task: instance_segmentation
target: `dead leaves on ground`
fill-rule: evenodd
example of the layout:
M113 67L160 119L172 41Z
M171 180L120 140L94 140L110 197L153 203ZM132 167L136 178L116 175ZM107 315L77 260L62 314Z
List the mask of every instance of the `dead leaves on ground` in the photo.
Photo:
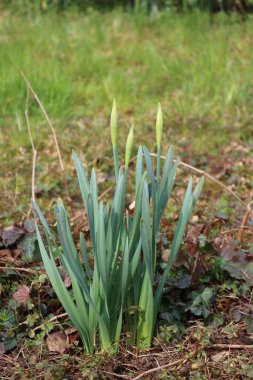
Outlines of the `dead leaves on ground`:
M55 332L49 334L46 340L47 347L50 352L57 352L62 354L68 351L69 350L71 345L79 338L79 334L78 333L74 327L71 327L63 331L59 331Z
M14 224L11 226L0 229L0 262L4 263L7 262L16 262L19 257L20 259L23 253L25 259L30 260L40 260L40 255L38 247L37 239L35 231L35 225L34 220L26 219L19 224Z

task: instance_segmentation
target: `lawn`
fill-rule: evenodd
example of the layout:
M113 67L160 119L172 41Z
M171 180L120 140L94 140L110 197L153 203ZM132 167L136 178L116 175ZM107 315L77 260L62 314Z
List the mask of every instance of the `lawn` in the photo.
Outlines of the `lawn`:
M6 191L2 189L4 196L19 197L19 207L25 207L30 195L29 182L30 178L31 152L24 115L26 92L25 84L19 73L21 69L25 72L39 96L57 130L64 159L68 160L73 147L83 152L84 159L89 163L110 150L104 143L102 152L100 144L108 135L108 122L113 97L117 100L124 135L132 122L136 124L137 143L153 143L150 134L153 127L157 103L161 102L165 116L166 146L173 143L178 150L183 144L187 150L187 158L203 156L208 152L215 155L232 140L249 141L252 121L252 60L251 48L253 37L252 18L243 22L239 17L219 15L212 17L207 14L197 13L178 16L162 14L152 16L134 15L117 11L104 14L93 12L89 15L68 13L62 15L50 14L22 17L6 13L1 14L0 27L0 72L1 90L0 94L1 110L0 120L1 130L1 175ZM50 131L35 101L30 104L30 119L36 147L39 153L38 166L38 178L45 175L45 165L52 164L54 156ZM7 201L1 199L1 210L8 212ZM97 145L91 144L95 136ZM38 179L37 186L43 186Z
M244 19L237 15L211 14L198 12L178 15L164 12L150 15L129 13L119 10L103 13L90 10L87 14L75 12L24 15L3 11L0 17L0 153L0 237L6 227L22 221L28 213L31 198L32 150L25 119L26 95L26 84L19 71L23 70L44 106L56 130L65 168L64 181L60 168L55 144L51 130L35 100L30 95L29 116L35 147L37 151L35 191L37 201L43 208L50 222L54 223L53 206L59 195L67 205L75 238L81 230L87 231L87 223L80 217L81 201L71 155L73 149L78 152L86 167L96 167L101 192L111 185L114 173L110 141L110 115L113 99L117 99L120 135L119 151L123 162L126 136L133 122L135 126L134 155L139 144L146 145L155 152L155 121L158 101L162 104L164 119L163 154L172 143L177 156L194 167L189 170L182 166L177 179L174 197L162 223L161 252L161 269L166 261L168 244L177 221L178 209L190 174L196 174L195 167L222 183L207 179L203 193L198 203L168 289L173 292L174 298L166 293L161 311L169 324L161 324L150 363L155 367L160 354L160 365L166 364L168 352L172 363L178 360L178 371L171 373L171 379L208 379L212 378L237 379L252 377L253 365L249 361L248 349L252 349L252 234L252 222L249 216L246 222L248 230L242 235L238 233L252 194L253 183L252 162L253 57L252 53L253 27L251 15ZM93 376L96 371L103 377L110 372L116 372L127 378L127 362L131 363L133 369L141 366L143 372L151 366L127 351L122 351L112 364L107 356L82 357L80 347L71 345L72 355L50 356L45 348L41 351L45 336L58 328L66 330L70 322L43 325L45 321L64 312L47 282L42 266L29 260L21 253L28 248L13 243L4 248L0 238L0 264L22 268L18 271L0 269L1 280L0 291L4 296L0 304L4 311L13 309L13 294L21 284L26 284L31 291L28 305L15 314L20 324L12 322L10 338L16 341L15 353L6 356L1 363L7 366L5 377L10 376L14 364L17 377L24 379L27 370L32 378L37 370L39 379L74 378L75 368L79 368L78 376ZM157 348L161 340L173 346L171 352ZM233 345L235 355L214 350L227 349L228 343ZM5 315L0 313L0 338L5 339L1 332L5 322ZM73 331L69 335L72 343L78 338ZM126 198L132 203L131 185ZM223 360L230 370L222 373ZM243 266L246 275L242 275L238 263ZM69 198L64 190L66 182L69 189ZM182 368L187 361L187 374ZM226 260L231 260L232 264L227 266Z

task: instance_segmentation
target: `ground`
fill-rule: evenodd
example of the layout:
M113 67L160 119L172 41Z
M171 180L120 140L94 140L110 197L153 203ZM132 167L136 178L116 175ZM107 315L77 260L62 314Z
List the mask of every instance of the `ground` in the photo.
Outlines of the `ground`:
M105 14L50 14L31 16L2 13L0 23L0 75L1 87L0 146L2 159L0 165L1 185L0 210L0 273L1 281L0 322L2 379L22 379L133 378L143 374L143 378L194 379L243 379L253 377L252 348L253 341L252 276L252 219L246 208L252 199L252 143L252 54L253 30L251 17L245 20L235 15L228 17L224 15L211 16L199 13L184 15L132 15L116 11ZM41 100L56 130L66 172L61 173L55 143L50 129L37 103L31 97L29 112L32 133L38 155L36 162L36 197L50 221L54 224L53 205L59 195L67 205L75 237L82 230L87 230L71 156L72 149L77 150L88 168L95 167L98 173L103 197L109 197L113 174L109 127L110 110L113 98L117 99L120 118L120 152L123 160L125 137L132 121L135 125L135 149L140 143L155 149L154 128L157 103L161 101L164 113L163 154L172 143L180 159L193 167L181 166L173 195L163 222L159 242L160 264L162 270L184 192L190 174L199 177L198 169L207 176L205 187L188 229L181 252L168 283L153 349L149 353L126 349L123 338L120 354L112 358L101 354L91 357L84 356L76 334L66 317L54 318L64 312L47 280L43 267L36 259L36 253L31 215L27 218L31 194L32 151L24 116L26 97L26 85L20 74L22 68ZM62 337L59 344L61 354L51 352L46 336L63 331L70 346L62 350ZM144 374L150 369L165 365L171 365L150 373ZM131 203L131 185L128 198ZM70 191L66 195L66 182Z

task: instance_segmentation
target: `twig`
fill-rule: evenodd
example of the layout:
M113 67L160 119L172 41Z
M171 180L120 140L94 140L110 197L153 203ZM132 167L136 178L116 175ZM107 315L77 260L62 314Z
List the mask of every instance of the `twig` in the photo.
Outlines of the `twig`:
M151 373L159 371L167 368L172 367L176 365L184 362L188 360L186 359L179 359L173 362L162 365L148 370L143 372L131 380L138 380Z
M207 346L204 348L210 349L214 348L231 349L253 349L253 345L236 344L213 344L209 346Z
M218 234L222 235L227 234L240 231L243 229L244 230L248 230L250 234L251 233L252 235L253 231L253 228L248 226L243 226L242 228L242 226L239 228L234 228L229 230L223 231Z
M190 169L195 172L199 174L204 176L214 182L220 186L227 192L231 195L243 206L247 209L247 204L234 192L226 186L220 181L208 173L203 170L198 169L195 167L191 165L181 161L179 161L179 165L180 165L186 168ZM154 153L151 153L151 156L158 156ZM162 159L166 159L166 157L165 156L161 156ZM173 160L174 162L177 160Z
M243 235L245 227L246 224L251 212L252 212L252 210L253 200L247 205L245 214L240 227L239 236L239 240L242 244L243 240Z
M40 330L42 328L43 328L44 325L49 322L52 322L60 318L66 317L67 315L67 313L64 313L60 314L56 316L55 316L48 320L44 323L40 325L35 327L33 330L33 331Z
M38 96L32 87L30 82L22 70L20 72L28 87L31 91L34 97L42 111L52 131L59 160L62 172L64 172L64 167L60 151L57 137L56 132L51 122L45 109Z
M244 275L251 284L251 287L253 285L253 281L243 269L241 269L242 274Z
M26 104L25 115L27 124L28 132L29 137L32 148L33 154L32 173L32 200L35 201L35 176L36 162L37 152L35 148L31 131L29 116L29 102L30 88L27 84L27 91ZM31 203L27 216L28 219L30 215L32 210L32 205Z
M21 69L20 73L23 78L25 81L28 87L32 93L39 106L47 121L51 129L53 135L54 141L56 148L62 174L64 174L65 171L63 161L62 159L58 141L56 131L52 124L46 111L44 107L37 94L32 87L30 82ZM67 192L67 196L70 200L67 182L65 176L63 176L65 184L66 194Z
M132 379L127 376L126 375L122 375L115 373L103 370L100 370L99 372L109 375L119 378L128 379L130 379L128 380Z

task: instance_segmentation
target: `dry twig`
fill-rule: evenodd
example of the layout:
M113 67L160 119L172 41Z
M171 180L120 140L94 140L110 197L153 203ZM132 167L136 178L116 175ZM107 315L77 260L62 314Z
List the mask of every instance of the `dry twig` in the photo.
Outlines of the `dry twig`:
M227 349L253 349L253 345L236 344L213 344L209 346L204 347L210 349L216 348Z
M246 224L251 213L252 212L253 200L247 205L246 210L242 223L240 227L239 236L239 240L242 244L243 240L243 236Z
M191 165L181 161L179 161L179 165L183 167L187 168L199 174L204 176L217 184L221 187L228 193L234 197L244 208L247 208L248 207L246 203L234 192L220 181L208 173L203 170L198 169L195 167ZM154 153L151 153L151 156L158 156ZM166 159L166 157L165 156L161 156L162 159ZM176 161L175 159L174 162Z
M131 380L138 380L149 374L165 369L169 368L187 361L187 359L179 359L172 362L159 366L156 367L143 372Z
M58 315L57 315L48 320L47 320L42 324L38 326L37 326L32 330L34 331L42 329L45 324L49 322L52 322L60 318L66 317L67 315L67 313L63 313Z
M44 107L37 94L32 87L30 82L22 70L20 72L27 85L28 89L30 90L39 106L47 121L51 129L53 135L54 141L56 148L62 174L64 174L65 171L61 154L60 150L57 136L55 128L54 128ZM69 194L67 182L65 176L63 176L64 180L65 187L68 199L69 197L70 199Z

